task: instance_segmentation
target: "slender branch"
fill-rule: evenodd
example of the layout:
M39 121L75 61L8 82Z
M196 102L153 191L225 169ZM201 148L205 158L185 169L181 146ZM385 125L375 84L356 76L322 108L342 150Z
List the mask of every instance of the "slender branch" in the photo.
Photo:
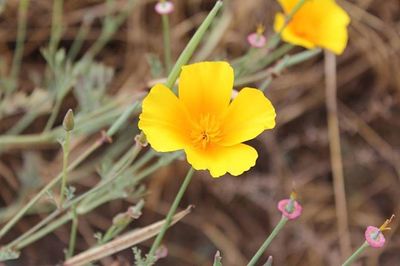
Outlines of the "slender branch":
M367 241L365 241L348 259L341 265L344 266L350 266L363 252L367 249L369 245L368 245Z
M326 103L328 115L328 128L330 152L334 187L334 191L336 210L336 214L338 222L338 229L340 249L342 258L347 258L351 249L351 244L349 235L347 210L346 201L345 187L341 149L339 125L337 110L337 97L336 66L336 60L335 55L325 50L325 62L326 84Z
M8 92L13 91L16 87L18 82L18 78L20 71L22 58L23 56L24 44L26 36L27 22L27 12L30 0L19 0L19 7L17 37L16 46L12 63L11 70L11 80L12 88Z
M194 173L194 169L190 168L179 190L169 211L165 220L165 222L159 233L154 241L148 254L148 258L152 258L160 245L163 238L167 230L171 223L173 216L174 215L179 204L188 186Z
M279 222L275 227L271 233L267 238L265 241L247 265L248 266L254 266L263 254L268 247L272 241L278 234L287 222L288 220L289 219L284 216L283 215L281 219Z
M76 206L75 206L73 207L72 208L72 222L71 229L69 246L68 251L66 257L67 259L73 256L75 248L77 234L78 222L78 215L76 210Z
M170 33L170 27L169 18L167 14L163 14L162 17L163 38L164 54L164 56L166 71L168 74L171 70L172 65L171 58L171 52Z

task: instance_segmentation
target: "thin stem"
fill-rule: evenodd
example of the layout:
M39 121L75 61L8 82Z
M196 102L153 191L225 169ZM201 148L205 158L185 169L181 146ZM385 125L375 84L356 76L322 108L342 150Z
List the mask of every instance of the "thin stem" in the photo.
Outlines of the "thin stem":
M223 1L217 1L212 9L206 18L197 30L179 57L171 71L167 79L166 86L172 89L181 71L181 67L188 62L190 58L202 39L206 31L211 24L220 9L223 5Z
M62 216L58 219L48 225L48 226L24 239L14 247L17 251L40 239L56 229L65 224L71 219L72 215L68 212Z
M162 17L163 38L164 52L164 57L165 61L166 71L168 74L171 70L172 65L171 58L171 53L170 34L170 27L169 18L167 14L163 14Z
M43 132L46 132L50 130L54 124L55 121L59 113L62 103L62 97L60 100L57 96L55 106L53 108L50 116L46 124Z
M194 169L190 168L178 192L170 209L168 213L164 224L152 245L148 255L149 259L153 257L157 249L160 245L163 238L167 230L171 223L173 216L174 215L179 204L188 186L194 173Z
M344 266L349 266L364 252L369 245L367 242L368 241L365 241L348 259L341 265Z
M62 173L60 173L37 194L17 213L13 217L0 231L0 239L13 227L30 208L43 196L52 188L62 179ZM74 169L84 160L95 150L102 145L103 141L96 141L92 146L87 149L84 153L69 165L66 171L70 171ZM34 228L32 228L28 231L30 231Z
M71 47L68 52L67 56L70 60L72 62L74 61L80 50L82 46L84 39L87 35L89 32L92 21L92 19L85 17L82 23Z
M284 216L283 215L281 219L279 222L275 227L271 233L250 261L247 265L248 266L254 266L263 254L268 247L272 241L278 234L287 222L288 220L289 219Z
M6 245L6 248L13 248L19 250L25 247L43 237L69 221L72 217L70 213L67 213L51 223L50 223L55 217L61 213L60 209L56 209L55 211L43 220L33 228L26 232L21 236L17 239L10 243ZM144 169L140 172L134 177L136 182L138 182L169 162L170 161L163 163L161 159L158 162ZM87 213L101 204L105 202L102 198L95 200L95 202L91 202L87 205L81 204L77 210L78 214L83 214ZM75 198L69 202L65 204L63 210L66 210L70 207L78 204L83 199L85 195L80 196ZM40 228L47 224L49 224L42 228ZM171 155L171 161L173 158Z
M66 130L65 141L62 146L63 150L63 161L62 176L62 180L60 194L59 208L62 208L64 200L65 197L68 174L68 169L67 171L68 165L68 159L70 147L70 131Z
M11 91L8 91L8 93L12 91L16 88L17 84L18 77L20 72L22 58L23 54L25 38L26 38L27 18L27 12L30 0L20 0L19 5L18 24L17 35L16 46L12 63L11 70Z
M341 151L341 143L338 117L337 102L337 93L336 70L336 56L330 52L326 51L325 54L325 64L326 86L326 101L327 113L330 156L333 180L333 185L336 209L336 215L338 223L338 228L339 242L342 259L348 257L351 247L350 237L348 224L348 220L344 177L343 168L343 163Z
M60 181L62 177L62 173L57 176L49 183L33 198L0 230L0 239L12 228L35 203ZM124 111L113 124L107 132L105 137L112 137L120 128L129 117L132 112L137 108L138 104L133 104ZM79 157L68 166L67 171L70 171L74 169L93 152L98 148L105 142L103 137L95 142ZM32 227L28 232L34 232ZM42 226L35 226L34 228L39 228Z
M63 0L53 0L52 22L50 39L49 46L50 55L54 58L51 59L54 60L55 54L61 37L62 31L62 24L63 4Z
M75 248L76 239L77 235L78 221L78 215L76 210L76 206L75 205L72 209L72 221L70 239L69 246L67 255L66 256L67 259L73 256Z

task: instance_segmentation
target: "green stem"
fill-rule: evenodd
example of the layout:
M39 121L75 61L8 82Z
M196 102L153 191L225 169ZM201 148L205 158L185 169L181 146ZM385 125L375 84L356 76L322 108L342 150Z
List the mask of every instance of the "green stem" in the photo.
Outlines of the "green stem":
M56 119L59 113L62 103L62 98L60 99L57 97L55 105L47 122L44 129L44 132L48 132L52 127L53 126Z
M51 33L49 45L49 50L51 57L52 55L52 60L54 60L55 54L61 37L62 31L62 24L63 4L63 0L53 0L53 4L52 19Z
M171 54L170 35L170 27L169 18L167 14L163 14L162 17L163 38L164 50L164 54L166 70L168 70L165 72L169 73L171 70L172 65L171 58Z
M18 20L18 24L17 35L16 46L12 63L11 70L11 90L6 91L9 92L13 91L16 87L18 82L18 78L20 71L21 63L23 54L25 38L26 38L27 20L27 12L29 4L29 0L19 0Z
M0 231L0 239L13 227L30 208L43 196L61 180L63 175L60 173L37 194L21 209L13 217ZM68 166L67 171L70 171L74 169L84 160L95 150L100 147L103 142L101 141L97 141L90 147L79 157ZM34 228L32 228L28 231L30 231Z
M6 245L6 248L11 248L19 250L25 247L43 237L69 221L72 217L71 213L67 213L51 223L50 222L61 213L60 209L57 209L33 228L26 232L21 236L17 239L10 243ZM67 203L63 206L65 210L74 205L80 204L79 208L77 208L77 212L82 215L87 213L101 204L105 202L105 200L101 198L87 204L86 205L79 202L84 198L80 196ZM144 169L133 177L137 183L154 172L161 167L166 164L160 159L158 162ZM128 177L132 178L132 174ZM40 228L47 224L49 224L42 228ZM171 155L171 160L174 159Z
M181 67L188 62L190 58L202 39L206 31L211 24L220 9L223 5L223 1L217 1L212 9L206 18L197 30L179 57L171 71L167 79L166 86L172 89L181 71Z
M67 167L68 169L68 159L70 147L70 131L66 130L65 141L62 146L63 150L63 161L62 176L62 180L60 194L59 208L62 208L65 196L66 185L67 185L68 172Z
M149 259L153 257L157 249L160 245L163 238L167 230L171 223L173 216L174 215L179 204L188 186L194 173L194 169L190 168L179 190L169 211L165 220L165 222L162 227L160 231L152 245L148 255Z
M48 225L48 226L24 239L14 247L17 251L40 239L56 229L65 224L70 220L72 216L71 213L66 213L58 219Z
M247 265L248 266L254 266L263 254L268 247L272 241L278 234L287 222L288 220L289 219L284 216L283 215L281 219L279 222L275 227L271 233L262 245L257 252L250 261Z
M78 221L78 215L76 210L76 206L75 206L73 207L72 208L72 222L71 229L69 246L67 256L66 254L66 259L67 259L73 256L75 248L76 239L77 235Z
M368 246L369 248L369 245L366 240L348 259L341 265L344 266L349 266L365 251Z
M67 55L71 62L73 62L77 56L81 48L85 38L89 32L92 21L92 19L85 17L81 25L72 45Z

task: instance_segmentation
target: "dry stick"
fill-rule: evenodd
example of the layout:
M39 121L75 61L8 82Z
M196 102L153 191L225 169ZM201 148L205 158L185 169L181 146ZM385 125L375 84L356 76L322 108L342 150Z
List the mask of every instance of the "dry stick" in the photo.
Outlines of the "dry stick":
M329 141L331 161L335 199L336 213L338 224L339 241L342 259L344 259L350 255L351 245L349 234L348 223L345 188L342 162L339 125L337 111L337 90L336 73L336 60L335 55L325 50L325 63L326 85L326 104L327 108Z
M78 266L86 264L116 253L120 251L135 245L148 239L156 235L160 231L166 221L164 220L153 224L140 229L137 229L125 234L106 244L99 246L93 248L83 252L67 260L64 264L64 266ZM177 222L183 218L191 212L192 206L190 206L182 211L173 216L171 226Z

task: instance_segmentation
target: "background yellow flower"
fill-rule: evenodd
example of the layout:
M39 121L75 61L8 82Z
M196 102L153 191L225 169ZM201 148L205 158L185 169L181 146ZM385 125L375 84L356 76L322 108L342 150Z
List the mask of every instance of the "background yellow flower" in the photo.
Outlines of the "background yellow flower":
M156 151L163 152L182 150L186 153L188 162L197 170L209 170L213 177L218 177L228 172L233 175L239 175L254 166L258 155L255 149L248 145L241 143L254 138L265 130L275 127L275 110L271 103L260 90L252 88L245 88L241 90L236 98L231 102L231 97L233 86L234 76L232 67L227 62L202 62L183 67L179 82L179 98L168 88L161 84L155 85L143 102L143 110L140 116L139 127L145 133L150 144Z
M292 19L282 32L282 39L290 43L308 48L321 47L331 51L337 54L342 54L348 42L348 36L347 27L350 22L350 18L346 12L333 0L307 0L295 14ZM284 26L285 22L285 16L289 14L299 0L278 0L285 13L277 13L275 17L274 28L276 32L280 32Z

